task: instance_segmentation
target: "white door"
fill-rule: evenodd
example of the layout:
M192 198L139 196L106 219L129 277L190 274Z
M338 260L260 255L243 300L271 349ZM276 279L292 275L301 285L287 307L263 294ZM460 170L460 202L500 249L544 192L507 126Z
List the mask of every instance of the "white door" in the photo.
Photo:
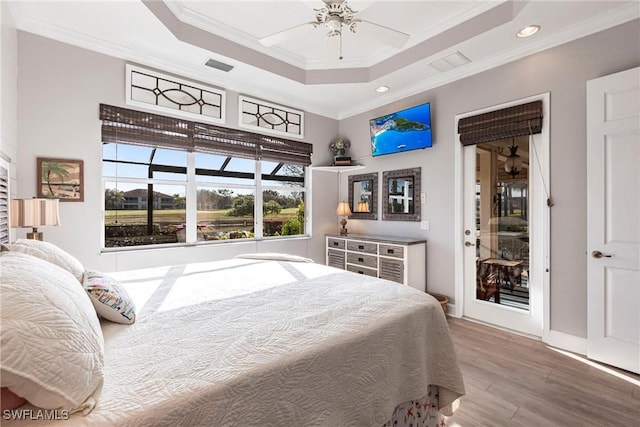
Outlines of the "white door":
M588 280L588 334L587 353L588 357L640 374L640 68L633 69L587 82L587 102L588 228L587 232Z
M464 147L463 152L463 228L462 232L463 282L463 316L527 334L542 336L543 308L543 289L547 276L548 214L546 188L548 145L548 93L531 98L489 108L495 110L542 99L544 108L543 133L500 140ZM514 155L518 156L518 167L513 170ZM481 114L485 111L476 111L467 115Z

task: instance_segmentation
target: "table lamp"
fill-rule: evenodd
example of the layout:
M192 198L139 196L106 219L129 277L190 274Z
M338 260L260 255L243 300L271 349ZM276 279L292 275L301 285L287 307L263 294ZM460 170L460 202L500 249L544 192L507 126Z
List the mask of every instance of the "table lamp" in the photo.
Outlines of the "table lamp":
M347 221L346 217L351 215L352 213L348 202L344 201L343 202L339 202L336 211L336 215L343 217L340 223L342 225L342 229L340 231L340 235L347 235L347 229L346 227Z
M27 239L43 240L43 233L38 231L36 227L47 226L59 226L59 199L44 199L32 198L30 199L11 199L11 227L16 228L32 227L32 232L27 233Z

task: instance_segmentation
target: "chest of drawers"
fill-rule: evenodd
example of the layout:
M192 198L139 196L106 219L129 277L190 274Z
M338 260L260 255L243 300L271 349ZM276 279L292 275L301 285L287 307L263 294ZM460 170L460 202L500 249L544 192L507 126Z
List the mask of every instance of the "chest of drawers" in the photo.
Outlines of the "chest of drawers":
M424 291L426 287L426 241L416 239L361 235L351 235L347 236L335 235L326 235L326 261L327 265L361 274L385 279L411 286Z

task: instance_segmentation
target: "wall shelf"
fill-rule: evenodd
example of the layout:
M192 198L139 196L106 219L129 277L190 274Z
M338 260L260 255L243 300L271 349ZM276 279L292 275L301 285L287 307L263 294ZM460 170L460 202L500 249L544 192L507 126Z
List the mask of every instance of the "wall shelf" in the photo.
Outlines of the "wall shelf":
M362 165L347 165L345 166L311 166L312 170L334 172L342 172L356 170L363 169L366 167Z

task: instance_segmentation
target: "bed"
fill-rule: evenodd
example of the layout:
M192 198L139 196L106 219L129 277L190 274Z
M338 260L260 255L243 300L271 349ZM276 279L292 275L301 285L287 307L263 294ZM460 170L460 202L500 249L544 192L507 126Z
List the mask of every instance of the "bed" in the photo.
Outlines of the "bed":
M55 420L17 420L4 416L3 425L33 425L204 426L427 426L444 425L443 415L450 412L455 401L465 392L446 320L439 303L433 297L410 287L309 262L294 256L254 256L229 260L120 272L110 274L126 291L136 307L135 323L128 325L99 320L104 340L103 382L92 409ZM28 404L20 409L38 409Z

